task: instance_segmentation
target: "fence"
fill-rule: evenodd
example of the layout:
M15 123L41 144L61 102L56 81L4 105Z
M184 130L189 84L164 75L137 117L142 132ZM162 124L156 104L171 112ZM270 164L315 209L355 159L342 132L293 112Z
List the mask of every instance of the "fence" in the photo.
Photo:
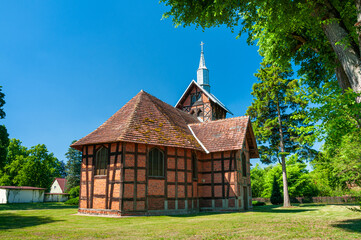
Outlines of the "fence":
M338 197L291 197L291 203L313 203L332 204L359 204L361 200L361 197L349 196L340 196ZM268 203L270 203L270 198L252 198L253 201L258 201Z

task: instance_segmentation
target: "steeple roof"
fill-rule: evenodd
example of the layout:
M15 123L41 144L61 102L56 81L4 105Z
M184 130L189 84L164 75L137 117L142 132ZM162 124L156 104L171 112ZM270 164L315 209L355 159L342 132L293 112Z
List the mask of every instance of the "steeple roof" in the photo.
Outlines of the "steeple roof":
M201 147L188 128L187 124L200 122L197 118L180 110L175 108L168 104L147 93L142 90L111 117L93 132L71 145L73 147L79 149L84 145L105 143L122 141L129 142L144 143L158 145L179 147L195 149L201 150Z

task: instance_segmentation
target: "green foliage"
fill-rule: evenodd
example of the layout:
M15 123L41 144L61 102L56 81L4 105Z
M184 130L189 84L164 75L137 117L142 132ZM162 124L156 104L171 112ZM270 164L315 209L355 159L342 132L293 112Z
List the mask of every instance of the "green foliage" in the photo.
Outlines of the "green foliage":
M331 193L337 190L344 192L354 187L361 186L361 175L360 177L361 169L361 131L356 131L342 136L340 143L338 148L330 150L324 150L313 163L316 181L320 181L321 184L330 186L329 195L335 195ZM325 184L321 181L327 182Z
M298 75L306 77L309 87L320 87L326 82L334 81L335 67L339 64L331 44L324 31L324 26L333 22L339 22L344 30L347 36L335 44L343 44L345 49L352 47L357 53L358 35L354 26L357 21L357 13L355 1L347 0L317 1L319 0L299 1L286 0L226 1L160 0L170 9L164 14L164 18L171 17L176 26L189 26L194 24L198 27L207 28L225 25L233 31L238 26L240 30L238 37L243 33L248 33L248 43L259 45L259 53L263 56L265 61L276 63L284 67L288 67L292 61L299 67ZM332 14L337 16L336 20Z
M261 156L261 161L267 164L279 161L282 155L287 155L291 153L298 153L301 158L308 159L313 157L315 151L310 148L314 140L313 133L313 129L310 124L305 122L306 116L306 110L308 103L301 91L298 80L288 78L294 74L288 70L283 70L276 65L270 66L263 63L261 68L255 76L259 79L253 86L253 90L252 94L254 97L252 104L247 110L247 114L251 117ZM280 129L283 133L283 143L284 149L282 151ZM303 131L296 131L302 127Z
M314 183L313 172L309 173L307 169L307 165L304 163L299 161L297 155L293 155L288 158L286 162L287 168L288 187L290 196L293 197L302 197L306 196L310 197L317 196L329 196L327 195L322 195L319 190L316 184ZM251 178L252 196L257 197L270 198L272 192L273 181L275 177L279 183L282 183L282 167L280 163L274 166L269 166L265 168L260 168L258 164L253 168L251 170ZM280 185L283 187L283 184Z
M41 144L34 146L29 149L21 145L20 141L16 139L11 139L8 149L8 153L7 164L1 172L0 185L29 186L49 188L55 177L62 177L64 173L64 164L56 158L54 157L53 153L49 153L45 145Z
M6 165L7 159L7 150L9 143L9 135L5 126L4 125L0 125L0 171Z
M4 125L0 125L0 172L6 164L7 152L7 148L9 144L9 135L5 126ZM0 86L0 119L4 119L6 115L4 110L3 108L5 104L5 95L2 91L2 86Z
M2 91L2 86L0 86L0 119L4 119L6 115L6 114L3 108L6 102L5 101L5 95Z
M252 201L252 205L255 206L263 206L267 204L265 202L257 201Z
M283 198L280 189L280 187L277 180L276 176L274 176L273 181L272 192L272 196L271 194L270 200L273 205L278 205L283 203Z
M65 202L63 202L67 205L79 205L79 197L75 197L77 198L72 198L68 200Z
M82 154L81 152L70 147L65 155L68 161L67 162L65 167L67 175L67 188L70 189L80 185L80 174L81 170ZM75 139L72 143L76 142L76 140Z
M80 186L76 186L76 187L71 188L68 193L69 193L69 195L70 199L74 198L79 197Z

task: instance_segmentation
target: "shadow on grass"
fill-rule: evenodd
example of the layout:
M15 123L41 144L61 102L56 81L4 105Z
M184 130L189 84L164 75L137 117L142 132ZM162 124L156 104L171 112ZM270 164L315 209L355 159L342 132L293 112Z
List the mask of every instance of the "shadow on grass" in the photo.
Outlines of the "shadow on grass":
M69 209L73 208L75 209L79 207L77 206L66 205L63 203L59 203L56 202L52 203L20 203L4 204L0 204L0 212L4 210L33 210L40 209L38 210L45 209Z
M340 221L336 223L331 225L332 227L336 227L350 232L361 232L361 219L350 219L346 220Z
M256 212L260 212L279 213L294 213L305 212L314 211L318 209L306 208L307 207L312 207L310 206L302 206L302 208L297 206L292 207L288 208L282 208L282 205L267 205L265 206L258 206L254 207L253 211Z
M50 223L54 222L58 222L60 220L53 220L53 219L49 217L33 216L24 216L16 214L10 213L2 213L4 214L0 214L0 230L17 229L34 226Z

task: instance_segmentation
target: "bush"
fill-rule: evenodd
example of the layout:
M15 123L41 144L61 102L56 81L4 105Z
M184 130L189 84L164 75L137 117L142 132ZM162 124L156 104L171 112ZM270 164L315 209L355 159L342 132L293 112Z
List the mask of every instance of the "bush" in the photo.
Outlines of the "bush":
M76 186L78 187L74 187L70 189L68 193L69 193L70 200L71 199L79 197L80 186Z
M68 205L79 205L79 197L75 197L77 198L72 198L68 200L65 202L64 203Z
M263 206L267 204L264 202L256 201L252 201L252 205L255 206Z
M276 178L276 176L275 175L273 181L272 194L270 200L273 205L278 205L283 203L283 197L280 191L280 187Z

